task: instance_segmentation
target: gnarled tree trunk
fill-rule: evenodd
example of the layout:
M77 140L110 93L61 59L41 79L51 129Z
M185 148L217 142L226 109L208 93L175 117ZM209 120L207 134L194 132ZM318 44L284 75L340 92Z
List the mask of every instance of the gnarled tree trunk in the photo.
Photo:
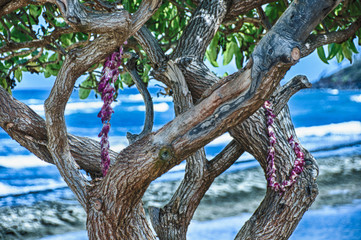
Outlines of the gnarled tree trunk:
M150 207L150 218L158 239L186 239L187 228L199 203L215 178L227 169L246 151L253 155L267 173L267 151L269 142L266 130L266 119L262 104L269 99L275 105L277 146L276 168L280 170L277 180L286 179L292 167L295 157L292 147L286 141L291 136L297 139L287 106L288 99L297 91L310 85L304 76L298 76L284 86L278 86L287 70L303 56L307 55L319 45L310 45L310 31L340 2L332 0L317 1L313 0L294 1L278 21L259 43L245 68L220 80L204 65L203 60L206 49L223 21L248 11L254 7L271 1L236 1L216 0L202 1L198 6L171 56L167 56L144 25L161 3L155 0L143 1L137 12L132 15L123 10L106 16L83 13L84 9L78 1L56 1L69 26L77 30L102 34L90 44L70 51L67 55L50 95L45 104L46 117L45 121L23 103L19 102L0 88L0 125L9 135L40 158L57 166L61 174L87 213L87 231L90 239L157 239L148 224L141 200L150 183L186 159L187 163L184 179L168 204L161 208ZM155 78L164 83L174 91L174 103L177 117L155 133L143 132L140 137L132 136L130 145L118 154L111 152L111 168L105 177L100 177L100 145L92 140L67 134L64 118L64 109L78 77L93 65L99 62L112 52L127 39L133 35L146 52L154 69ZM305 170L294 185L281 195L269 188L264 199L249 221L240 230L235 239L288 239L305 212L315 199L317 192L316 178L318 169L316 161L308 151L301 146L307 163ZM213 160L207 160L203 148L208 143L225 132L229 132L234 139ZM91 182L83 176L79 167L92 175ZM136 73L128 66L132 77L137 78ZM111 22L112 25L97 24L101 21ZM13 6L5 2L9 12ZM28 1L20 1L20 6Z

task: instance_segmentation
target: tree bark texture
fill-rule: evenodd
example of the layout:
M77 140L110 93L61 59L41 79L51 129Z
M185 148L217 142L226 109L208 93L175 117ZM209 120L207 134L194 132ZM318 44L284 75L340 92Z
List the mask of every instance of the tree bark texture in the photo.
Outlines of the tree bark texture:
M277 149L276 166L279 171L278 180L285 179L293 164L295 156L287 141L288 137L295 134L286 103L291 95L308 84L304 77L299 77L280 88L279 83L288 69L307 53L304 47L310 32L339 2L330 0L320 1L310 0L294 1L278 21L259 43L245 68L223 79L219 80L203 63L204 53L221 23L231 16L253 8L251 1L203 1L199 4L172 55L168 57L164 54L154 38L143 25L159 6L159 1L143 1L137 12L131 16L123 10L103 17L95 14L86 14L78 1L62 0L57 3L66 21L73 29L102 34L112 29L123 33L106 33L83 48L75 49L68 54L45 105L46 122L26 106L7 94L4 89L0 89L0 125L13 138L43 160L55 164L87 213L87 226L89 239L156 239L146 219L141 198L151 182L187 158L187 165L184 179L168 204L161 209L150 208L150 218L159 239L185 239L188 226L201 199L216 177L233 164L244 151L251 153L259 162L265 172L268 143L264 111L260 108L264 101L270 98L275 104L275 113L279 113L276 121ZM145 135L117 154L111 151L111 166L108 174L100 179L100 145L92 140L67 134L64 118L64 110L77 78L91 66L101 61L133 34L147 53L154 68L154 76L175 91L175 106L177 117L158 131ZM303 214L313 202L317 194L316 176L318 171L316 161L303 147L308 165L296 183L282 195L268 189L264 200L251 218L238 233L236 239L287 239L292 233ZM231 133L234 140L213 159L208 161L202 149L206 144L227 131ZM108 28L96 24L100 16L102 21L111 23ZM82 174L79 169L89 172L93 178L90 182ZM12 7L9 2L2 1L3 6ZM272 1L252 1L259 4Z

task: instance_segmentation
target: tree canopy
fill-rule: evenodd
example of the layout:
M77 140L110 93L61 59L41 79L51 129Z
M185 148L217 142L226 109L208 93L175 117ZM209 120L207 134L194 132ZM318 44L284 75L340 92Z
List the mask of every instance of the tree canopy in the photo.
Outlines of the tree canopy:
M72 49L85 46L101 35L97 33L80 31L69 26L64 19L58 7L51 1L29 1L23 1L20 8L11 9L11 6L7 6L7 1L1 1L0 20L0 60L0 85L10 92L23 79L23 72L29 72L35 74L42 74L46 78L57 75L63 63L65 55ZM288 6L290 1L284 0L280 1L257 1L239 9L230 10L207 48L206 55L207 60L215 67L223 67L218 65L217 59L223 58L222 64L227 65L234 59L238 69L242 68L251 55L256 45L282 14ZM317 48L317 52L321 60L326 63L335 57L339 63L345 58L352 62L352 55L358 52L354 44L356 36L360 45L361 30L346 32L355 25L359 25L361 13L361 2L357 0L341 2L312 32L312 37L325 36L322 42L327 46L326 50L321 43ZM165 0L159 8L146 24L164 52L172 54L190 19L198 4L198 0ZM98 0L94 1L81 1L88 11L113 12L123 8L133 14L140 7L141 0L107 1ZM144 49L131 37L125 47L126 51L136 53L139 57L137 64L137 69L144 82L149 82L150 76L151 64ZM87 98L91 90L97 92L102 60L84 73L84 80L79 87L79 98ZM129 74L124 70L115 85L117 90L134 84ZM344 31L347 36L347 40L343 39L328 40L327 36L331 38ZM259 3L265 3L262 7Z
M1 53L0 126L14 139L41 159L56 165L61 175L87 213L87 231L90 239L156 239L147 220L141 199L151 182L186 159L185 176L169 202L164 207L150 207L148 214L159 239L185 239L188 226L198 205L215 178L225 171L246 151L253 155L263 169L268 182L266 196L252 216L237 234L236 239L287 239L316 197L318 167L315 158L298 141L287 105L288 99L297 91L311 86L305 76L296 76L283 86L279 84L287 71L302 58L316 51L324 63L333 58L352 61L352 55L357 52L354 42L357 36L360 41L361 13L360 1L322 0L273 1L269 0L210 0L162 1L157 0L129 1L27 0L0 0ZM144 87L151 77L165 84L172 92L176 117L157 131L152 132L152 111L147 111L146 123L141 134L128 134L129 146L118 153L109 150L109 171L103 175L100 158L106 145L87 138L68 134L65 121L65 107L75 87L79 87L80 98L87 98L92 91L104 90L104 83L100 83L100 70L103 65L108 68L101 79L112 79L113 73L121 72L121 77L115 81L115 90L135 84L143 96L147 109L152 109L152 102ZM42 74L46 77L57 76L50 94L44 103L45 120L9 94L17 81L21 81L23 72ZM226 131L234 138L220 153L211 160L207 159L203 147ZM227 65L234 59L239 70L227 76L216 76L204 63L205 57L217 68L219 58L223 59L222 65ZM119 71L117 62L107 61L119 58L120 51L125 54ZM81 76L85 79L79 86L74 86ZM92 179L87 178L80 169L85 170ZM102 134L107 133L108 127L103 126ZM111 109L106 109L103 116L111 113ZM268 112L266 120L263 104Z

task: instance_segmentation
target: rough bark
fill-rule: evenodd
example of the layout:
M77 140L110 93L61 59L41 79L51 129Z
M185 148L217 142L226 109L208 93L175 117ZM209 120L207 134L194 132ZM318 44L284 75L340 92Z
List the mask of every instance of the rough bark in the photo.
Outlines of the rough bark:
M186 62L187 63L185 66L184 61L178 61L179 65L182 69L187 81L189 85L192 90L192 94L195 99L199 98L199 97L207 87L207 85L210 85L218 80L212 76L206 77L209 70L204 66L200 63L193 59L191 59ZM164 232L166 228L161 228L162 224L161 225L158 218L166 218L167 220L172 219L173 222L185 222L187 220L181 217L177 218L173 208L175 206L179 207L179 203L183 201L177 201L177 198L173 197L171 201L163 208L161 210L157 209L155 211L151 211L153 216L155 217L153 224L156 230L160 236L167 236ZM283 235L288 236L291 234L297 223L301 218L303 214L314 200L316 196L317 188L313 195L308 197L305 197L307 202L302 202L304 203L299 205L302 207L299 207L290 203L290 198L285 198L284 202L288 202L289 206L294 207L296 206L297 209L300 210L301 214L296 214L294 221L290 221L289 227L290 231L285 231ZM263 158L257 159L261 162L265 160L267 145L259 145L252 144L251 146L254 146L253 154L257 156L255 153L255 151L260 153ZM255 132L251 132L239 133L235 137L242 140L242 136L245 136L245 134L249 137L255 136ZM258 125L254 128L250 127L246 122L241 125L248 129L265 129L265 125L260 126ZM305 192L299 191L296 187L293 191L299 195L295 199L301 199L305 196ZM258 235L251 234L248 230L248 232L243 229L241 231L246 233L242 236L248 236L250 240ZM268 193L263 203L264 204L269 203L271 198L274 203L275 201L274 197L270 197L270 193ZM309 170L308 175L314 176L314 171L317 171L317 166L315 166ZM314 178L305 178L309 180L303 185L310 185L314 184ZM267 239L272 239L278 235L277 230L270 234ZM288 153L291 153L288 145L282 145L283 151L288 151ZM280 205L274 204L275 207L269 209L277 209L276 213L277 212L282 212L278 206L282 206ZM270 212L270 217L278 217L274 212ZM203 191L195 184L192 185L200 192ZM178 190L181 192L181 188L179 188L174 196L179 196ZM279 224L280 227L274 225L271 227L279 228L283 226L282 224ZM288 157L288 159L292 159L288 156L292 156L292 154L287 155L283 155L284 157ZM286 114L285 116L290 122L290 116ZM174 234L173 230L169 230L168 234ZM189 204L190 209L194 208L194 205ZM248 142L244 146L250 146L250 141ZM259 220L256 215L253 219ZM192 45L193 49L198 47ZM197 66L194 68L190 68L190 66ZM198 176L202 176L205 174L198 174ZM179 239L182 239L182 235L180 235ZM257 229L262 229L262 227L260 228L257 227ZM297 52L296 50L296 54L300 54ZM160 75L160 79L163 79ZM288 135L282 135L284 137ZM261 208L265 206L261 205ZM188 211L192 213L192 210ZM199 71L194 71L196 69ZM209 79L211 81L206 81ZM265 170L265 165L263 165ZM179 215L184 215L183 213ZM163 237L162 239L167 239ZM270 49L274 50L271 47ZM292 129L292 127L289 128ZM300 39L303 40L305 39ZM175 106L178 107L180 106ZM163 224L164 226L164 221ZM169 235L172 236L174 235Z
M87 212L87 225L90 239L156 239L146 220L141 199L150 183L189 156L184 180L168 205L161 209L152 208L151 215L155 230L162 239L184 239L187 227L200 200L214 179L234 162L243 151L248 151L254 155L264 169L267 144L264 113L259 108L271 95L288 69L303 55L302 48L310 32L339 1L322 1L306 0L293 2L276 24L257 45L251 60L244 69L229 76L204 93L206 88L216 82L217 78L202 64L205 49L226 15L227 5L225 1L203 1L197 9L189 25L169 61L165 55L149 36L149 32L144 28L137 32L158 6L159 1L143 1L140 9L149 9L142 18L140 10L131 17L123 11L110 14L101 19L114 23L109 29L124 31L122 36L104 35L82 49L76 49L68 54L53 89L45 105L46 113L46 123L33 112L0 90L1 112L1 126L23 145L43 159L56 164L65 180ZM99 146L88 140L67 135L64 119L64 110L76 79L92 65L103 59L133 33L149 55L155 67L155 76L172 87L181 86L176 95L183 98L176 101L176 109L179 114L174 120L155 133L149 133L126 148L117 156L106 177L88 182L79 171L77 163L94 175L100 173L100 166L88 165L99 162ZM239 232L236 239L287 239L318 193L314 180L317 167L311 155L307 153L309 165L296 184L281 196L268 189L265 199L253 216ZM286 142L287 136L294 133L287 108L281 111L281 100L291 95L283 87L273 99L278 102L281 117L276 122L279 142L277 150L279 156L276 160L280 175L283 180L292 166L293 158L292 150ZM104 30L92 21L99 20L97 13L87 15L77 1L63 0L57 2L72 29L100 33ZM235 139L212 161L207 162L202 151L194 153L225 131L230 131ZM97 151L87 159L76 151L89 151L85 143L91 143ZM13 116L21 116L21 120L14 120ZM240 0L231 3L242 5ZM123 21L110 17L118 16ZM10 118L6 116L7 111L11 113ZM191 105L201 99L196 106ZM10 109L18 105L20 109ZM36 124L36 129L29 129ZM258 3L269 1L254 1ZM23 109L27 111L19 113Z

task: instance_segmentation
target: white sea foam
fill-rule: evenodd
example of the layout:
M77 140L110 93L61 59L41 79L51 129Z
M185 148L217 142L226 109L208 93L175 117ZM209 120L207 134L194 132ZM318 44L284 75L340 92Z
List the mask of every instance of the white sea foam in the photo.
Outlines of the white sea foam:
M23 102L28 105L44 104L44 100L38 99L26 99L28 100L24 100Z
M99 101L100 102L71 102L66 105L65 114L65 115L69 115L75 113L92 113L100 111L103 105L103 102ZM31 108L37 113L42 116L45 116L44 108L44 104L30 104L29 107ZM120 104L119 100L118 102L113 102L112 105L113 108L118 105Z
M66 107L65 111L65 115L70 115L76 113L95 113L99 112L103 105L103 103L99 101L100 102L72 102L67 104ZM164 112L168 111L170 107L167 103L163 102L155 104L154 105L154 111L157 112ZM36 113L42 116L45 116L44 108L44 104L30 104L29 107L33 109ZM139 105L141 106L134 106L128 107L124 110L131 111L145 111L145 106L143 105ZM114 108L119 105L122 102L118 101L112 103L112 107Z
M352 135L361 134L361 122L359 121L352 121L348 122L345 122L341 123L324 125L318 126L306 127L302 127L296 128L296 132L299 137L316 136L325 136L329 134L342 135Z
M361 94L359 95L354 95L350 96L350 100L358 103L361 103Z
M141 94L131 94L127 95L119 95L117 99L123 102L130 102L139 103L144 102L143 98ZM158 97L156 96L152 96L152 101L155 102L171 102L173 101L172 97L168 96L164 96L162 95Z
M327 92L330 94L335 95L339 94L339 90L337 89L327 89Z
M350 121L341 123L324 125L308 127L302 127L296 128L296 132L302 143L305 147L312 151L322 148L330 148L348 144L352 145L356 142L361 141L361 122L357 121ZM222 147L227 145L233 138L227 133L217 138L207 145L207 147ZM239 160L249 160L254 158L251 155L247 154L243 154ZM348 154L354 150L349 147L348 146L347 151ZM207 159L211 159L215 156L211 155L207 155ZM331 149L323 153L324 154L330 154ZM339 155L341 152L340 148L336 154ZM336 153L335 150L331 150ZM343 151L346 151L344 148Z
M22 187L8 185L0 182L0 196L16 195L20 194L24 194L34 192L44 191L51 190L59 188L62 188L67 186L65 182L61 180L60 181L56 181L51 179L47 179L45 184L41 185L29 186L20 186Z
M233 138L227 133L224 134L219 137L215 139L206 146L216 146L228 144Z
M50 164L43 161L38 158L34 155L11 155L9 156L1 156L0 159L0 166L6 167L9 168L21 168L34 167L49 166Z
M157 112L167 112L169 109L169 105L167 103L163 102L163 103L154 104L153 107L154 107L154 111ZM134 106L128 107L127 106L126 111L132 112L133 111L145 111L145 106L143 105L139 105L141 106Z

